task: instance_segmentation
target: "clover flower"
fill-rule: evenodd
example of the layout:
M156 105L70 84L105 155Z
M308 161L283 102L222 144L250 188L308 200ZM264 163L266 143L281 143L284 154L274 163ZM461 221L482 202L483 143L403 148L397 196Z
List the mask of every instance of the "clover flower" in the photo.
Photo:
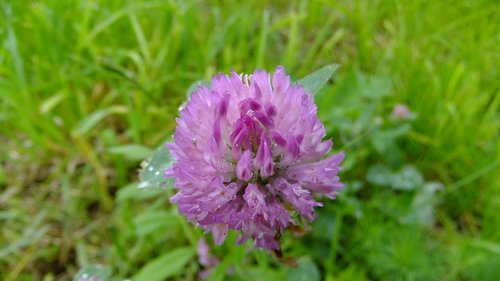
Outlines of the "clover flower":
M407 105L401 104L396 104L393 108L392 113L393 114L391 114L394 119L403 120L409 119L411 115L410 109L409 109Z
M179 191L169 199L178 206L179 212L191 222L212 233L216 245L223 243L230 229L239 231L238 244L253 238L256 247L280 251L279 239L286 229L292 226L314 220L316 207L323 204L314 199L312 195L323 195L334 200L337 190L343 186L338 177L339 165L345 156L342 152L323 158L333 147L332 140L323 140L326 134L324 126L317 116L317 109L312 95L299 85L291 83L282 66L278 67L273 76L264 71L257 70L251 75L239 75L233 72L229 75L221 74L213 77L210 88L202 85L193 93L178 119L173 141L167 145L175 160L173 166L165 171L166 177L175 179L174 186Z

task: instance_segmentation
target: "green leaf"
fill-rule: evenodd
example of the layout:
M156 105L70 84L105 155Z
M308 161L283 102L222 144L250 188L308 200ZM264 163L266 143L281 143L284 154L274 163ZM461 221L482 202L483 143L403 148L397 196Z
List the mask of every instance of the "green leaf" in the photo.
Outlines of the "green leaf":
M395 146L395 142L400 138L408 134L411 129L411 124L404 124L393 128L385 130L381 130L374 133L371 138L372 144L375 150L380 154L391 153Z
M389 185L391 181L392 175L391 171L384 165L380 165L378 164L370 167L367 174L367 181L372 184L381 186L385 186Z
M176 274L180 273L186 264L191 260L194 255L194 249L187 247L183 247L167 253L149 262L143 267L139 271L131 280L138 281L161 281Z
M412 190L423 185L424 179L422 175L418 169L411 165L405 165L399 172L395 173L392 177L391 184L392 188L399 190Z
M111 270L109 267L105 267L101 265L93 265L82 268L78 272L73 280L74 281L88 281L93 280L106 281L110 279L111 275Z
M136 144L129 144L127 145L117 146L109 148L108 152L113 155L117 155L125 157L125 158L133 161L137 161L142 160L152 155L152 150L144 146Z
M435 206L438 204L439 197L435 194L444 188L442 184L438 182L428 182L423 185L418 191L413 200L409 212L402 220L403 222L417 224L421 226L430 227L434 224L435 220L434 213Z
M339 67L339 64L331 64L325 66L318 70L297 81L297 83L303 86L306 90L310 92L315 96L328 81Z
M154 153L150 161L146 161L145 168L140 171L139 176L140 184L139 182L138 188L156 188L167 187L169 180L165 178L164 173L165 169L169 168L173 164L173 160L170 153L165 146L166 145L161 145Z
M207 280L208 281L222 281L226 275L227 270L231 264L233 257L229 254L223 261L216 266L212 272Z
M399 190L412 190L418 187L421 187L424 183L424 179L422 175L418 169L411 165L406 165L402 167L399 171L393 172L388 168L384 165L372 165L367 174L367 181L372 184L382 186L388 186L394 189Z
M145 236L157 230L162 228L166 228L171 230L174 225L178 223L177 215L175 213L159 210L152 210L141 214L134 218L134 222L136 233L140 236Z
M315 263L308 257L303 257L298 260L298 264L297 268L291 268L287 271L286 280L289 281L320 281L320 274L318 269Z
M104 109L98 110L89 115L78 122L73 129L72 132L73 135L80 136L84 135L90 131L94 126L104 119L113 114L122 114L127 112L126 107L117 105Z
M151 198L154 198L160 195L163 191L159 189L153 189L141 190L141 192L137 192L138 184L136 183L131 183L119 189L117 195L117 202L122 203L128 200L143 200Z

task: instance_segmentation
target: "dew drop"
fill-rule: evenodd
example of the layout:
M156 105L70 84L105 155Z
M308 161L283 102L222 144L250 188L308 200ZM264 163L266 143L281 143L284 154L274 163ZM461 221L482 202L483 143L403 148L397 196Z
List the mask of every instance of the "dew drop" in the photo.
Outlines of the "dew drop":
M139 182L138 189L142 189L146 188L150 185L149 181L145 181L140 183Z
M155 173L155 176L159 176L160 174L159 170L158 172L157 170Z
M149 171L153 171L154 169L154 167L153 166L149 166L148 169Z

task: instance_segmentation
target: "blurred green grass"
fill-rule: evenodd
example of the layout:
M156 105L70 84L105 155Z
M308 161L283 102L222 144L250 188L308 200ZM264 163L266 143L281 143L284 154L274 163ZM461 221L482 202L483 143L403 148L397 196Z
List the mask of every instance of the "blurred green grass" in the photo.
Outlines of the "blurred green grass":
M327 280L496 280L500 274L500 181L499 107L500 7L496 1L274 1L247 1L235 4L230 1L57 1L0 0L0 205L0 280L70 280L80 267L97 263L109 266L116 277L131 277L156 258L194 245L201 233L185 223L168 202L169 191L136 191L139 160L164 141L172 131L177 111L190 84L222 71L252 72L256 67L271 70L282 64L296 79L330 62L343 65L335 80L316 97L324 121L339 150L348 152L342 179L348 184L339 198L322 208L310 234L300 238L284 237L284 250L288 255L302 257L298 271ZM278 280L303 277L262 252L246 252L251 246L233 247L228 243L214 250L232 270L231 280ZM178 280L195 280L200 268L194 256L171 275ZM395 104L407 104L415 116L415 120L394 120L390 115ZM219 267L212 279L224 276L225 268Z

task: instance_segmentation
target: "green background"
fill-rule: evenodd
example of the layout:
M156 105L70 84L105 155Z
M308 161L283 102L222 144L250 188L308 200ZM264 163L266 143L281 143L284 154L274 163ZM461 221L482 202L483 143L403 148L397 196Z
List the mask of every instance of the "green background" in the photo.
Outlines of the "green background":
M282 64L295 80L331 62L342 65L335 77L316 97L321 117L335 143L334 150L347 152L341 179L347 184L337 200L326 202L310 232L298 238L288 233L282 240L285 255L298 258L299 266L293 270L265 252L252 250L252 244L233 247L234 235L221 247L212 247L213 254L222 260L210 280L455 280L497 280L500 275L500 143L500 73L500 9L497 1L242 1L59 1L0 0L0 280L71 280L78 270L93 264L105 265L103 272L120 280L133 277L137 280L197 280L200 269L195 250L201 231L187 224L167 201L173 190L136 190L138 165L173 132L175 116L190 84L222 71L253 72L256 67L271 71ZM412 113L407 119L392 118L391 111L396 104L406 104Z

